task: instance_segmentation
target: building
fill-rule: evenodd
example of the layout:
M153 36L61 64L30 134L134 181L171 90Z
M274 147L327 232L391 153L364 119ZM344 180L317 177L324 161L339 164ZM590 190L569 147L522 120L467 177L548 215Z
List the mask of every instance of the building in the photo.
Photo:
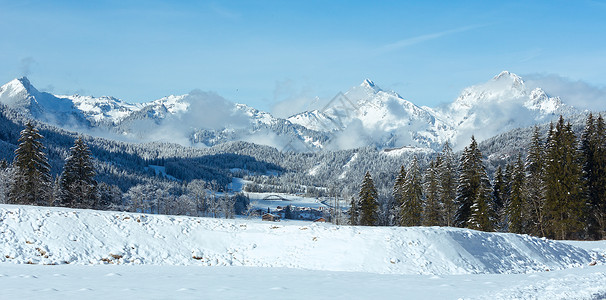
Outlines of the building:
M269 213L266 213L262 215L262 221L269 221L276 222L280 220L280 217L277 215Z

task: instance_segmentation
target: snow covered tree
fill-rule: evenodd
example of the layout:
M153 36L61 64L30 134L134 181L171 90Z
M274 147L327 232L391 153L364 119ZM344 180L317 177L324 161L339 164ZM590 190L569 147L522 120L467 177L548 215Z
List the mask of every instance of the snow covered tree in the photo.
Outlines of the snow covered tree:
M565 123L563 117L560 118L554 129L550 128L548 139L548 145L546 155L547 159L546 163L544 180L546 184L545 199L545 204L548 221L546 230L549 237L561 239L574 238L578 238L580 233L583 229L583 222L584 203L582 195L581 170L579 155L577 148L575 135L572 131L570 123Z
M454 218L456 211L456 207L455 202L458 184L455 158L449 143L446 142L440 155L440 159L437 167L438 171L438 178L440 189L440 201L443 206L443 210L444 222L446 226L454 226Z
M422 183L422 179L417 157L415 156L409 168L404 181L404 193L403 202L400 207L399 216L399 226L420 226L422 219L423 192Z
M30 121L25 125L25 129L21 131L21 136L18 141L20 142L19 146L15 151L15 158L13 163L14 171L14 178L9 195L9 202L16 204L43 205L48 205L49 195L50 197L52 179L50 175L50 166L44 151L44 147L41 141L43 137L33 125Z
M104 182L98 183L97 190L96 202L94 208L101 210L122 210L122 192L118 187L114 185L110 185Z
M542 141L539 128L535 127L531 142L526 159L525 169L526 175L525 184L525 188L527 195L526 200L527 214L526 218L527 224L526 234L527 233L537 236L545 236L545 225L546 221L545 216L545 184L544 180L545 162L545 148Z
M93 164L90 150L82 138L78 138L70 150L70 154L66 159L62 174L60 176L60 183L62 191L61 199L59 204L60 206L82 208L92 208L95 203L96 189L97 183L94 178L96 174Z
M406 170L404 166L402 165L398 174L392 191L393 201L392 200L393 205L390 214L392 214L394 219L396 219L399 225L399 215L400 209L404 202L405 194L405 190Z
M425 172L424 180L425 198L425 204L423 208L423 226L440 226L444 225L441 203L440 204L439 194L438 167L440 163L440 156L436 160L432 160Z
M513 170L510 185L510 196L506 204L505 208L507 219L508 231L514 233L526 233L525 225L527 221L526 218L527 212L525 204L525 190L524 192L525 177L524 164L520 153Z
M490 185L486 181L482 180L478 188L471 207L470 208L470 217L466 224L468 228L483 231L494 231L495 215L491 195Z
M457 210L455 216L455 225L459 227L467 227L472 213L471 208L475 200L482 201L485 197L484 193L486 188L490 188L490 184L485 167L483 163L482 156L474 137L472 136L470 145L464 149L460 163L460 170L459 185L457 189L457 196L456 200ZM488 203L492 205L490 200Z
M9 196L10 190L13 182L14 174L14 168L4 165L6 166L0 166L0 204L10 203Z
M359 195L360 214L359 221L359 225L368 226L373 226L377 224L378 218L378 194L373 182L373 181L369 172L366 172Z
M499 229L503 229L506 227L504 223L506 218L504 213L505 193L507 186L503 172L502 167L498 166L495 172L494 179L492 194L493 199L497 225L495 226Z

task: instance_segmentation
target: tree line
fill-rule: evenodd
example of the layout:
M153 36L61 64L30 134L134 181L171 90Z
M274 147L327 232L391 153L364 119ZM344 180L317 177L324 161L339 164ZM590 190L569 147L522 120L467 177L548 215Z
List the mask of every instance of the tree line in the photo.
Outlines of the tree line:
M192 180L176 184L138 184L131 187L124 194L118 186L97 181L95 168L91 151L82 138L77 138L66 159L61 173L53 179L51 168L42 141L43 137L30 121L20 133L19 144L14 153L13 164L8 164L5 160L0 163L0 203L99 209L104 210L116 210L137 212L233 218L234 214L244 212L249 202L248 198L240 194L232 195L219 190L227 190L215 181Z
M351 199L350 223L356 225L435 226L452 226L487 231L511 232L558 239L606 239L606 125L601 115L596 117L589 113L582 132L578 135L573 132L571 124L562 117L555 123L551 123L546 135L536 126L524 157L519 152L512 161L503 167L499 166L490 177L482 154L474 137L464 150L457 162L448 142L439 154L422 170L415 156L407 167L402 166L396 178L390 199L381 201L373 182L371 175L367 172L362 182L358 197Z

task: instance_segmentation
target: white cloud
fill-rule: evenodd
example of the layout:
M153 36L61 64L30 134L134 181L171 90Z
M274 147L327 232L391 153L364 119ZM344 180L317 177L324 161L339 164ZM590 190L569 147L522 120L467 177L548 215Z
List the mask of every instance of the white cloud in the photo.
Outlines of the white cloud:
M395 51L411 46L422 43L428 41L433 40L449 35L453 34L467 31L486 26L487 25L476 25L472 26L466 26L434 33L427 34L414 37L408 38L401 40L382 46L378 51L382 53Z
M146 119L134 121L131 126L132 131L136 138L145 141L159 141L172 142L187 146L191 145L190 138L190 134L196 129L202 129L221 130L225 128L236 129L246 128L250 123L250 119L244 112L236 110L233 103L214 93L195 90L187 95L183 101L190 104L187 111L170 115L170 114L163 120L156 120Z
M308 85L301 86L294 81L289 79L277 81L274 91L274 104L271 111L274 116L282 118L287 118L295 114L305 111L316 109L319 107L318 98L313 96L313 89Z

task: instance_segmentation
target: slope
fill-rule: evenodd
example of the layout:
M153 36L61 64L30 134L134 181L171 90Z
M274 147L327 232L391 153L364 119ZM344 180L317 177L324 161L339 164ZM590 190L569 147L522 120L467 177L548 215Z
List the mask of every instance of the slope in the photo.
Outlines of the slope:
M563 269L588 265L596 259L603 262L597 253L563 243L521 235L486 233L463 229L423 227L415 228L355 227L292 222L270 223L247 220L227 220L66 209L0 205L0 262L43 264L134 264L280 267L334 271L353 271L392 274L481 274L524 273Z

